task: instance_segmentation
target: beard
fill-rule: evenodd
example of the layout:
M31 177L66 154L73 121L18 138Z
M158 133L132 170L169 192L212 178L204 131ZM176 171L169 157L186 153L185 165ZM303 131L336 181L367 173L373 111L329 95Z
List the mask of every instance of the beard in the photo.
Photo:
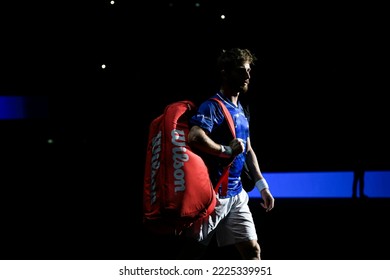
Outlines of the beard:
M240 87L240 92L242 93L246 93L248 90L248 84L246 83Z
M244 85L240 84L242 85L235 87L234 93L235 92L237 92L237 95L244 94L248 91L248 84L245 83Z
M241 94L245 94L248 90L249 89L248 84L250 83L243 82L233 81L229 83L229 86L232 92L237 93L237 95Z

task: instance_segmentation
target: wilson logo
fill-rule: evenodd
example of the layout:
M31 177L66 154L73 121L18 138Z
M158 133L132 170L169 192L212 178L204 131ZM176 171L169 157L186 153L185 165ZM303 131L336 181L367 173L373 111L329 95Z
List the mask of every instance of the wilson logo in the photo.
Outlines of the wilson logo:
M185 184L185 173L183 169L184 165L189 159L189 155L187 154L185 134L183 130L172 129L171 134L171 141L173 145L172 150L173 160L174 178L175 192L184 191L186 187Z
M152 139L152 148L151 169L151 190L150 192L151 204L155 204L157 196L156 191L156 175L158 170L160 166L160 162L161 144L161 131L159 131L157 135Z

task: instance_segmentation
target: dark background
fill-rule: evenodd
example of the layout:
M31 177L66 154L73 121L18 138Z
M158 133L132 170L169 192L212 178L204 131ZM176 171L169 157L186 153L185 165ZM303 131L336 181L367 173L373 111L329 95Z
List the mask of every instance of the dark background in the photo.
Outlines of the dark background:
M180 99L190 99L199 102L216 92L215 59L222 49L238 46L251 49L259 59L254 68L248 97L251 107L252 142L260 159L263 171L319 171L350 170L355 157L366 157L371 170L389 170L388 104L387 99L388 50L385 8L375 3L261 3L247 1L201 1L198 8L195 1L117 1L113 6L107 0L73 4L68 1L36 2L19 1L12 3L2 3L0 7L1 53L0 95L44 96L47 102L48 117L1 122L2 166L1 211L3 218L3 243L2 258L85 258L137 258L134 246L148 241L141 229L141 199L146 141L149 122L161 113L167 103ZM333 258L378 258L377 248L382 246L382 219L388 212L386 200L353 205L331 201L313 203L309 201L286 200L263 222L271 225L264 234L269 258L323 258L322 254L308 244L308 236L313 237L320 250L331 244L339 250ZM352 243L340 253L342 244L348 244L332 235L334 226L339 225L353 233L362 220L374 231L368 235L376 240L374 246L357 254ZM345 227L345 219L357 212L359 218L352 219L353 226ZM142 257L153 258L154 251L147 246ZM367 230L357 236L367 241ZM289 242L279 233L288 231ZM256 215L262 216L261 211L253 205ZM220 20L220 13L226 14L226 20Z

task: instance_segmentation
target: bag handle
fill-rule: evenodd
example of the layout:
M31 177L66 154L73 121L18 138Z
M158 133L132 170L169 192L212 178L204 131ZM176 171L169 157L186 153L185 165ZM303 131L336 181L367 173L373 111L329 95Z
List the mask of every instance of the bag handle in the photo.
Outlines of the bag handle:
M232 164L233 160L228 164L228 165L224 167L222 174L218 182L214 188L214 190L217 194L219 186L221 183L222 185L222 190L221 195L225 196L227 192L228 184L228 178L230 165ZM210 99L217 101L220 105L224 115L226 119L230 130L233 136L234 139L235 137L235 131L233 119L230 113L224 103L219 99L213 97L213 98Z

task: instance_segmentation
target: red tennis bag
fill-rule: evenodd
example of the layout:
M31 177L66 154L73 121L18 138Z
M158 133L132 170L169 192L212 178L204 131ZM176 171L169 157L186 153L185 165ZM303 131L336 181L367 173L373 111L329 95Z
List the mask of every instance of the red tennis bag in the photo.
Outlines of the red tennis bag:
M196 221L206 217L213 211L216 204L216 195L218 188L222 183L223 192L227 190L228 174L230 164L226 166L217 184L213 187L206 165L202 158L191 149L188 144L189 120L196 112L196 106L192 101L184 100L169 104L161 115L154 119L150 124L145 166L143 197L143 220L145 227L157 234L170 234L179 235ZM229 112L221 101L213 98L220 105L227 120L233 136L235 135L233 121Z
M207 216L213 211L216 201L216 193L210 180L208 170L202 158L191 150L188 144L189 120L196 110L195 104L191 101L184 100L175 102L166 106L164 112L150 123L144 179L143 200L143 220L146 227L156 233L165 234L179 234L196 220Z

